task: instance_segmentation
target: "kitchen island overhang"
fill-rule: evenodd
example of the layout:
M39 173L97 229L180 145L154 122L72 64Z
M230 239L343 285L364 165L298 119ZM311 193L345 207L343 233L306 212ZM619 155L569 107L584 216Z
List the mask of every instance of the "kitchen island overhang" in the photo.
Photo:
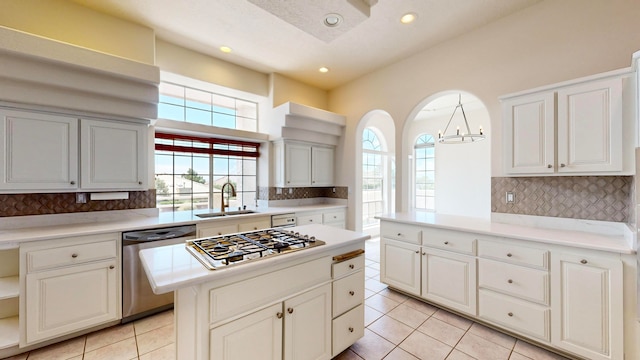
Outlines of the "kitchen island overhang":
M298 303L301 310L294 312L295 306L289 304L299 302L312 295L316 304L324 304L314 312L320 315L313 327L303 330L317 335L303 339L298 339L276 322L273 328L282 327L280 349L272 350L284 354L300 351L317 351L314 356L330 358L345 346L345 341L335 342L336 334L346 321L354 324L344 325L345 333L338 337L349 338L348 346L360 337L364 330L363 310L364 294L364 243L369 235L322 225L307 225L289 228L294 231L315 236L326 243L324 245L248 262L222 269L208 270L181 245L142 250L139 255L154 293L175 292L175 316L176 350L178 359L206 359L228 353L225 349L218 349L216 343L220 329L242 323L251 315L257 315L262 311L273 311L273 321L287 321L287 328L296 328L296 315L300 320L304 315L304 304ZM353 285L346 300L354 303L346 313L336 313L333 308L346 308L335 304L336 299L331 297L334 280L350 281ZM352 257L339 258L345 254L356 254Z

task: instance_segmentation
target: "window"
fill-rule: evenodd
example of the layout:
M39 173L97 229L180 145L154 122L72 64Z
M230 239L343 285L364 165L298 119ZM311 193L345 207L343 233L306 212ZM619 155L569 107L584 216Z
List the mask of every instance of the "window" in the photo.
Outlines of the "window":
M385 210L384 194L385 184L385 173L386 156L383 152L383 149L380 140L374 131L370 128L366 128L363 132L362 149L363 147L362 175L363 179L362 188L363 206L362 204L363 224L363 228L377 225L378 221L374 216L381 215Z
M257 132L258 103L189 87L164 81L159 86L160 97L158 107L158 118L219 127Z
M162 211L190 210L212 208L220 208L222 194L221 189L222 185L229 182L234 185L237 196L229 199L228 203L230 208L255 205L257 186L257 158L259 154L259 144L255 143L222 139L203 138L157 132L155 143L155 174L157 206Z
M418 137L414 146L415 170L415 208L420 209L435 210L435 147L434 138L430 135L425 134Z

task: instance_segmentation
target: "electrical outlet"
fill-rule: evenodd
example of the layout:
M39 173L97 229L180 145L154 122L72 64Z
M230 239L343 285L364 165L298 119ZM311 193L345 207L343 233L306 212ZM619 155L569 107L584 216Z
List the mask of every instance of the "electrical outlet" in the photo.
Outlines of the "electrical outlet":
M334 186L332 189L333 194L334 193L336 193L336 189Z
M80 204L81 203L83 204L87 202L87 197L85 193L76 193L76 203Z
M506 202L507 204L511 203L515 203L515 196L514 192L506 192Z
M276 193L277 195L281 195L282 193L282 188L276 188Z
M289 194L293 194L293 188L289 188Z

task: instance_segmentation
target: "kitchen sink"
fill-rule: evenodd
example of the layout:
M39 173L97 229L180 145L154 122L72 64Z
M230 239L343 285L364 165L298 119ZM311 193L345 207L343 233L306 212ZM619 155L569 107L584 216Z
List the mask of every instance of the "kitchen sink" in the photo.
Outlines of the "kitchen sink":
M195 215L201 218L211 218L227 216L241 215L248 214L256 213L256 211L252 210L237 210L237 211L215 212L209 213L197 214Z

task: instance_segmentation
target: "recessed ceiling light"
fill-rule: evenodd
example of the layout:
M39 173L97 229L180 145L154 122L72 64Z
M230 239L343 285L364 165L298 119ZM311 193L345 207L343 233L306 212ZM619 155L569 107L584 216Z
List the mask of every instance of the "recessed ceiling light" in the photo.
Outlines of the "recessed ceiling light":
M229 47L225 46L221 46L220 48L220 52L221 51L225 53L229 53L233 50Z
M330 27L335 27L339 25L343 20L342 16L338 14L332 13L331 14L327 14L324 19L324 22L325 26Z
M319 70L319 72L324 73L326 73L330 70L326 67L320 67Z
M417 17L418 16L414 13L408 13L404 15L403 15L400 20L402 24L409 24L413 22Z

